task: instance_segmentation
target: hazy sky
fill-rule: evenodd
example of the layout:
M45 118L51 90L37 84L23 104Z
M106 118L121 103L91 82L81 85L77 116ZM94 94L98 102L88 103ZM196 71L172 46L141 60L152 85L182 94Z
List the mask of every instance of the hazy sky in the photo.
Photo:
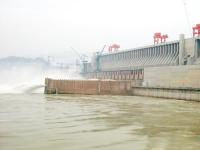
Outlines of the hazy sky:
M200 22L200 12L199 8L200 4L200 0L185 0L189 20L190 28L185 15L183 0L0 0L0 57L3 57L11 55L36 56L41 56L58 54L64 56L71 56L70 53L74 53L68 48L72 46L82 53L87 52L94 52L100 50L104 44L108 45L114 43L120 44L122 49L131 48L152 44L154 32L168 33L170 40L178 39L178 35L185 32L186 36L190 36L189 30L191 30L191 27Z

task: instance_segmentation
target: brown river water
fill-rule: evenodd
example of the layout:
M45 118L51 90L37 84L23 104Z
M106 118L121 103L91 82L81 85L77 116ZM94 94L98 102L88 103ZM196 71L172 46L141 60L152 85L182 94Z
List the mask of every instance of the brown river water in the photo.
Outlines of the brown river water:
M0 94L0 150L200 150L200 103L176 100L171 100L154 98L127 96L98 96L76 95L55 95L33 94Z

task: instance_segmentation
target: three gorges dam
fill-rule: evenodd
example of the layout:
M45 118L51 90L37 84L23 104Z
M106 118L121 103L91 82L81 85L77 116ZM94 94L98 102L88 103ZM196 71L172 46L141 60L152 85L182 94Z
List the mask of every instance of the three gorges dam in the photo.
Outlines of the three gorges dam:
M46 80L46 90L52 89L58 93L78 93L81 91L90 91L89 95L93 89L97 88L95 94L108 93L112 94L114 89L125 91L130 95L135 95L159 97L179 99L200 101L200 79L199 81L200 73L200 24L197 24L193 29L193 37L186 39L184 34L179 34L179 40L166 42L168 35L157 33L154 34L154 43L153 45L118 51L119 45L115 44L109 47L109 53L103 53L105 46L101 52L97 52L92 58L91 62L83 61L82 65L81 74L87 79L98 79L101 81L86 81L82 82L75 81L72 83L66 82L67 86L64 86L64 81ZM104 82L104 87L100 88L103 83L98 83L100 82ZM105 83L105 79L109 79L108 83ZM118 81L118 84L111 83L111 82ZM124 86L119 86L121 81ZM114 91L115 94L122 93ZM106 88L108 92L104 92ZM92 86L90 83L94 82ZM61 88L60 84L63 85Z

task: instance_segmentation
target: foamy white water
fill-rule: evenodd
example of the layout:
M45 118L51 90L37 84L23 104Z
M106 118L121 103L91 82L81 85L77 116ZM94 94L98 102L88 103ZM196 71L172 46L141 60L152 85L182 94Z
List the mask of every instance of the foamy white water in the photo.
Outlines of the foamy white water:
M13 66L9 68L1 68L0 81L0 93L27 93L25 92L34 93L43 93L44 91L44 82L45 78L62 79L82 79L82 78L77 71L77 69L73 66L67 69L62 69L50 67L48 68L42 68L41 66L35 65L22 65L18 66Z

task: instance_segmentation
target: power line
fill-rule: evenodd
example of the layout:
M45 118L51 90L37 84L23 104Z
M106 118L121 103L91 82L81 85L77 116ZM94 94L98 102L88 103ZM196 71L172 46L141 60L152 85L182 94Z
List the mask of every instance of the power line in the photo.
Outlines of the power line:
M182 0L184 7L185 14L188 26L188 30L190 35L192 36L191 27L191 26L188 13L186 5L186 1L184 0Z

